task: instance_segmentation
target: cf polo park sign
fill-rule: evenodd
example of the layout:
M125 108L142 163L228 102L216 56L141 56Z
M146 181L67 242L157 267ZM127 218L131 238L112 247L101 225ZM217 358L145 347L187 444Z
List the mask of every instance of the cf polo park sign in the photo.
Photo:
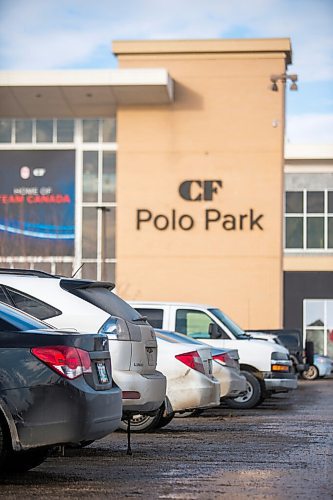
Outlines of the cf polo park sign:
M263 231L263 214L257 214L253 208L249 208L246 213L223 213L220 208L214 208L205 208L203 212L203 217L199 219L204 230L208 231L212 228L218 225L223 230L227 231L248 230L252 231L257 230ZM194 216L189 213L178 213L175 208L170 209L168 213L154 213L151 209L145 208L141 208L136 210L136 230L142 230L146 227L153 226L157 231L174 230L190 231L198 225ZM222 180L217 180L185 180L179 185L178 192L182 199L191 203L213 201L218 197L223 186Z

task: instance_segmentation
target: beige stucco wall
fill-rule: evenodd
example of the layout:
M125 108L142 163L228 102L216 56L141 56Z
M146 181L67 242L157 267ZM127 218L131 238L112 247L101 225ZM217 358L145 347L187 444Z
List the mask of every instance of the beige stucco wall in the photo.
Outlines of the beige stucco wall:
M331 271L333 268L333 255L308 255L300 254L298 255L285 255L284 258L283 265L284 271Z
M283 179L284 89L274 93L270 89L270 75L283 73L290 56L289 40L257 40L244 45L243 41L233 41L233 45L205 42L195 42L141 42L118 42L113 45L121 67L162 67L168 70L175 83L175 99L173 104L162 106L120 106L118 112L117 215L117 289L125 299L133 299L202 302L221 307L246 328L280 327L282 322L282 215ZM161 214L171 218L172 210L176 210L176 218L186 213L194 219L192 230L171 229L157 230L151 222L143 223L138 231L136 217L138 209L150 210L154 216ZM185 201L177 190L184 180L222 180L223 186L211 201ZM205 231L205 210L220 210L221 216L232 213L238 220L239 214L249 214L252 208L254 218L263 215L258 221L264 230L255 225L251 231L246 217L243 230L223 230L220 223L214 223ZM165 219L159 218L159 224L165 223ZM193 196L200 191L193 189Z

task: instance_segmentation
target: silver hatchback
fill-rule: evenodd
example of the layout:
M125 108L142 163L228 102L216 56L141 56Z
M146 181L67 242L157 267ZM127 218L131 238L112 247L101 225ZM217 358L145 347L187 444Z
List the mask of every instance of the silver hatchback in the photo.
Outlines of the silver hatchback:
M60 277L39 271L0 269L0 300L43 320L58 328L72 328L83 333L92 333L99 332L108 334L114 381L122 390L124 416L128 413L153 412L159 408L164 401L166 390L166 377L156 370L157 356L157 344L154 330L140 314L112 291L114 287L113 283Z

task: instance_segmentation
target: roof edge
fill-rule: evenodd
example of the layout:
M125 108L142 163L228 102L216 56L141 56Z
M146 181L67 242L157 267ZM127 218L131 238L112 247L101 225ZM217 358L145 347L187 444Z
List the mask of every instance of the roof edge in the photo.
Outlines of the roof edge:
M309 160L313 159L315 160L322 159L326 159L328 160L333 159L333 144L285 144L285 160Z
M289 38L259 38L257 39L213 39L179 40L116 40L112 42L112 51L117 56L129 55L166 54L182 54L205 53L266 53L285 53L287 65L292 63L292 53L291 42Z

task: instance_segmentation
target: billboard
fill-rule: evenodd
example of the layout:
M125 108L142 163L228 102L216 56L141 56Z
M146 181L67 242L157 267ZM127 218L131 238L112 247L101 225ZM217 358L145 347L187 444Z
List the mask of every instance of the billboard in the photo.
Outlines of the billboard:
M73 256L74 252L75 181L75 151L43 150L30 151L0 151L0 256Z

